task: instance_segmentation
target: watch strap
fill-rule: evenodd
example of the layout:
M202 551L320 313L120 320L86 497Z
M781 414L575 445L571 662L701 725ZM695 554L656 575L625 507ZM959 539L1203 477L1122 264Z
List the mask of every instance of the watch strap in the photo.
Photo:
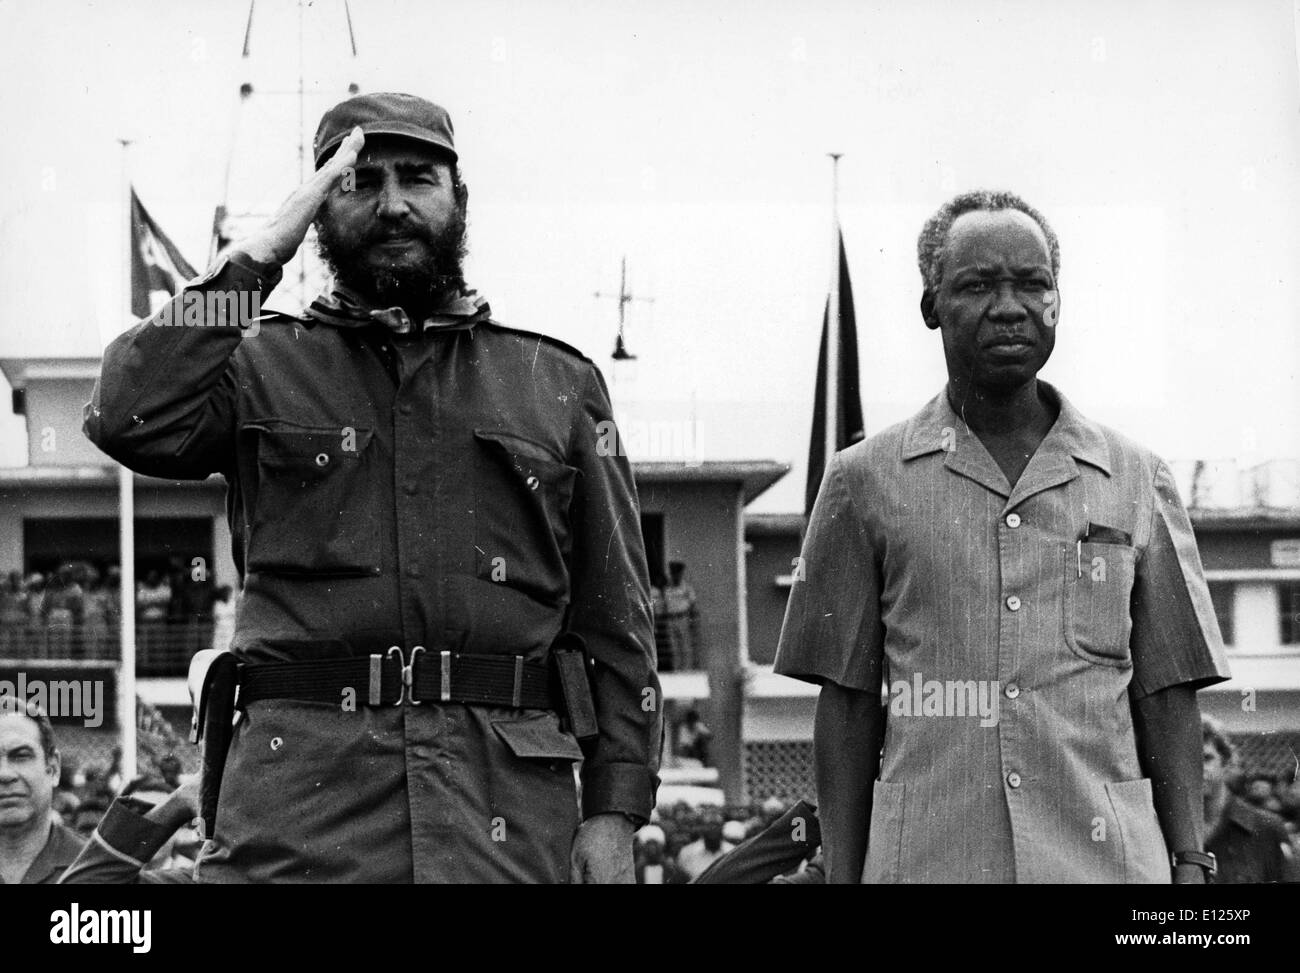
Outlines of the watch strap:
M1205 871L1207 878L1213 877L1217 872L1217 860L1214 853L1198 851L1176 851L1171 854L1171 866L1176 867L1185 864L1197 865Z

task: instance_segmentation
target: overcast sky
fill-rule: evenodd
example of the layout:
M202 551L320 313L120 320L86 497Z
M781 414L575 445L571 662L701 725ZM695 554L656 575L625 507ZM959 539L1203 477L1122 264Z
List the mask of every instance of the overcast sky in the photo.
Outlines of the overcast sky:
M609 375L625 422L694 425L705 458L789 461L796 469L751 509L783 512L801 507L818 330L831 267L829 151L842 152L840 208L855 293L868 435L911 415L943 386L939 338L921 325L914 239L925 217L952 193L985 186L1019 191L1052 220L1062 243L1062 315L1055 355L1043 373L1088 414L1174 459L1259 460L1300 455L1300 209L1300 85L1293 0L1039 3L921 2L384 2L351 3L359 56L351 58L341 0L303 4L302 62L295 0L258 0L249 60L240 57L248 7L244 0L130 3L0 0L0 87L10 108L0 174L0 355L95 355L120 324L120 137L133 138L131 176L147 207L195 265L206 262L213 207L229 191L235 209L269 209L298 182L298 71L306 84L305 129L355 81L365 90L411 90L449 108L471 196L471 279L506 324L551 333L590 354ZM638 361L611 374L617 307L593 292L616 290L621 255L627 254L632 290L655 301L630 307L627 340ZM0 419L0 463L25 462L22 421ZM258 92L240 112L237 91L244 80Z

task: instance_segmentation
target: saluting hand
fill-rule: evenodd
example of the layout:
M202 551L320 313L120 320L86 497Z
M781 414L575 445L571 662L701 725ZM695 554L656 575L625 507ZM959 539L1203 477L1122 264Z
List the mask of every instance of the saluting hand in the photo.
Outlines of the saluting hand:
M326 199L343 178L344 172L354 166L366 139L359 126L346 136L333 156L289 196L264 227L236 244L236 248L255 261L282 265L292 258L302 243L311 224Z

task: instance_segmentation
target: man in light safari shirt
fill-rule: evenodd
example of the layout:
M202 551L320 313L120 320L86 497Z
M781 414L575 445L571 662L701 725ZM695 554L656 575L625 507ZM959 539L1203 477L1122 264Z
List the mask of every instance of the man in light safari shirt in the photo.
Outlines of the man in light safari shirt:
M1203 882L1211 877L1200 812L1200 719L1195 690L1229 678L1220 637L1190 525L1167 466L1151 452L1084 417L1037 375L1053 351L1061 307L1058 240L1043 216L1012 193L975 192L956 197L929 219L918 241L924 322L942 337L949 378L946 388L914 417L834 456L814 507L784 624L775 671L820 684L813 747L830 882Z

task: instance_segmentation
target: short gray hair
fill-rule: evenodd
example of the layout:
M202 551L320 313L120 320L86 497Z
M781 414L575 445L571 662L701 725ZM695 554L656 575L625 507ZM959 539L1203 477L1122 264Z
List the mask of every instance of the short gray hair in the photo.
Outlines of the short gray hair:
M970 212L1016 210L1025 214L1035 221L1046 237L1053 276L1059 275L1059 245L1056 235L1043 215L1019 196L1005 191L977 190L956 196L947 202L926 221L917 242L918 265L926 290L936 290L941 281L943 273L943 256L951 227L958 217Z

